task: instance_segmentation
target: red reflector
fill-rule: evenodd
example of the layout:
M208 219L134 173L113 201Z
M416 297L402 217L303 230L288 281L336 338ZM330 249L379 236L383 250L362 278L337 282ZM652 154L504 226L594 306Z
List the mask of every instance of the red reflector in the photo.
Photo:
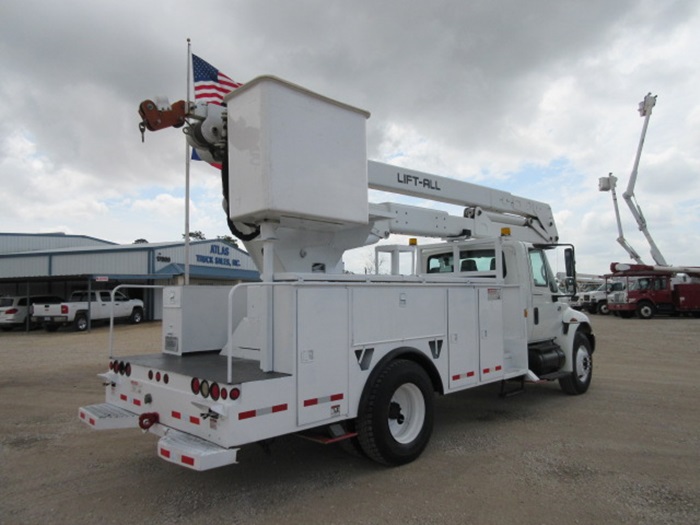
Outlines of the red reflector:
M181 413L177 411L172 411L171 414L172 417L176 419L181 419Z
M160 448L160 455L166 458L170 458L171 455L169 450L162 448Z
M196 395L198 395L200 391L200 380L196 377L192 379L191 384L191 388L192 392Z
M460 379L460 376L458 375L453 375L452 378L453 381L456 381Z
M141 401L138 399L134 399L133 402L133 404L137 406L141 406Z
M467 373L467 377L473 377L475 374L475 372L471 371Z
M120 394L120 399L123 401L127 401L127 396L124 394Z
M304 401L304 407L306 407L316 405L318 404L318 399L314 398L315 399L309 399Z
M195 461L194 458L188 456L184 456L184 454L181 458L182 463L192 466L194 466Z
M95 420L94 418L90 418L89 421L90 424L94 426L95 424Z
M255 417L256 413L256 411L255 410L252 410L248 411L239 413L239 417L238 415L239 420L247 419L250 418Z
M194 416L190 416L189 419L190 423L197 425L201 424L200 423L200 419L199 418Z
M287 410L288 406L287 404L280 404L282 405L277 405L272 407L272 412L274 413Z
M85 417L86 417L84 412L80 412L80 417L81 419L85 419Z
M499 371L503 368L500 365L495 367L495 371Z
M344 398L344 394L340 393L339 394L331 395L331 401L336 401L341 400Z
M483 373L485 374L490 373L490 368L485 368L484 370L483 368Z

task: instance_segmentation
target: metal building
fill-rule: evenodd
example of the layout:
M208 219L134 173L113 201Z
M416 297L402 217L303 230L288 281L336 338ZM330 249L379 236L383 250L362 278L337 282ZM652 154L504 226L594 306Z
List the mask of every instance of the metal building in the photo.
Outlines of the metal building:
M54 234L22 234L0 233L0 295L30 296L40 294L56 295L66 298L75 290L111 289L118 285L171 285L184 284L185 264L185 242L147 243L120 245L85 236ZM248 254L225 239L190 241L190 285L235 284L242 281L259 281L259 273ZM146 319L160 319L162 315L162 294L160 289L126 288L125 292L130 296L144 300Z

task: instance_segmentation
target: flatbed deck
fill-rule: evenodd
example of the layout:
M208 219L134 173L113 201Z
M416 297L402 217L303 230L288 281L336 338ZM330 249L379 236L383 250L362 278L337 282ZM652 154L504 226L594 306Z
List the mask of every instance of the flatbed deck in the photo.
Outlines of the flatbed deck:
M181 356L161 353L126 357L115 359L127 361L134 365L150 368L161 371L193 377L197 377L222 384L227 384L227 357L220 355L219 351L187 354ZM288 376L288 374L276 372L264 372L260 369L259 362L255 360L239 358L232 358L232 384L237 384L274 379Z

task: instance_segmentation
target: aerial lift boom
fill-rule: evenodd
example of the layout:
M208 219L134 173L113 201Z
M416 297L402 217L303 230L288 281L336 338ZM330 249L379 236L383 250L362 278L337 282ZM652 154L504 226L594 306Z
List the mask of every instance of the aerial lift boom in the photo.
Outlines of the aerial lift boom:
M638 173L638 168L647 129L652 110L655 105L657 96L648 93L640 103L638 110L641 116L645 118L635 160L626 191L622 194L640 230L644 235L650 246L650 253L658 266L669 266L658 248L648 229L646 220L643 215L641 208L637 202L634 192ZM637 253L625 239L622 230L615 189L617 179L612 174L599 179L599 191L612 191L617 220L619 236L618 241L638 264L644 264Z

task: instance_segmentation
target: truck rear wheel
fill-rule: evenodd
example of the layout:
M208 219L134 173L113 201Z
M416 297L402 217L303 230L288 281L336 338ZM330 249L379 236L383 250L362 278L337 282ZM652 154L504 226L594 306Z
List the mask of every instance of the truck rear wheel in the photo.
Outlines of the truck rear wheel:
M592 377L592 372L593 364L591 346L588 338L581 333L577 333L574 338L573 359L573 371L567 376L559 379L561 389L566 393L572 395L579 395L584 393L588 390Z
M83 313L79 313L81 314L76 314L74 321L74 326L77 331L83 331L87 330L88 326L87 316Z
M405 360L396 360L387 365L369 388L368 398L357 420L358 437L362 449L369 458L386 465L400 465L408 463L418 458L429 442L433 425L433 386L426 372L414 362Z

